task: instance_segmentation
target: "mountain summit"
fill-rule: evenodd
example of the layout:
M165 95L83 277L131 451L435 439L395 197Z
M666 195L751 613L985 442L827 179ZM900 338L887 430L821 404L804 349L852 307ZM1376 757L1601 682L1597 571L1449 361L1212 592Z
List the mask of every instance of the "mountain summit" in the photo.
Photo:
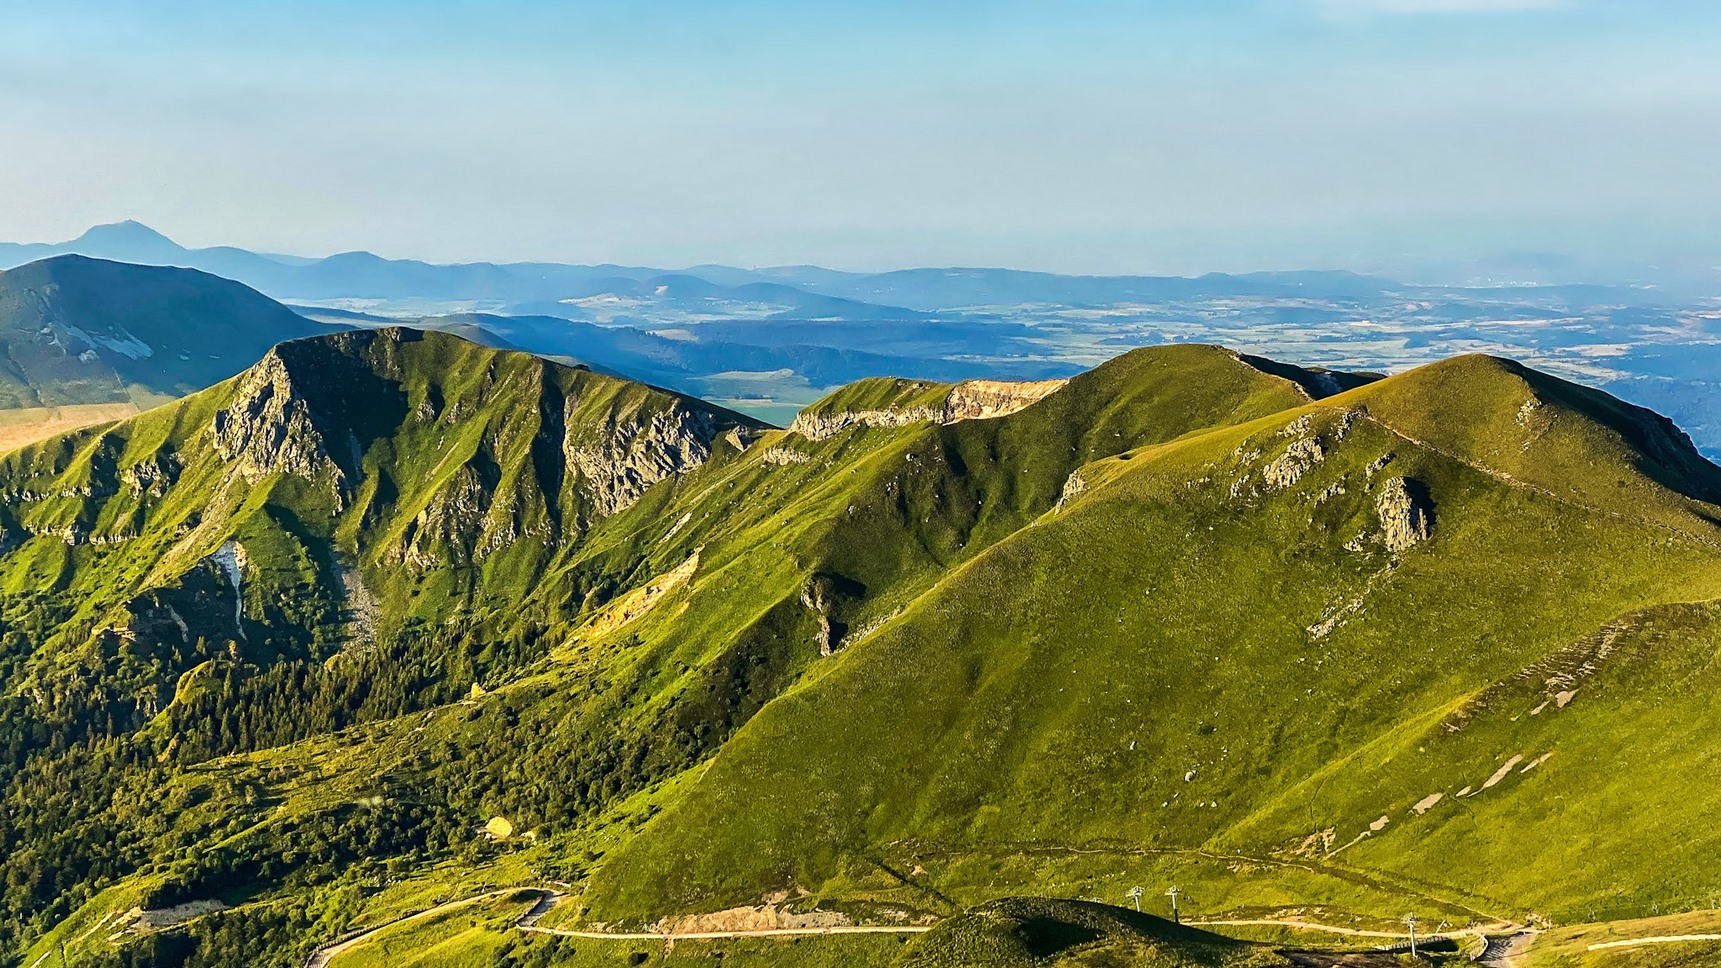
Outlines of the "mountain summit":
M151 264L183 255L188 251L161 233L135 220L127 220L119 222L94 226L67 245L86 255L116 261Z

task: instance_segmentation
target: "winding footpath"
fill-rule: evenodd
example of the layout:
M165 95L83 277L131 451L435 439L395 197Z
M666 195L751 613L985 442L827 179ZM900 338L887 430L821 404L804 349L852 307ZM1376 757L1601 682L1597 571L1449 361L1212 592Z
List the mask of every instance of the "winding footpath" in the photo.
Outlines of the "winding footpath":
M1226 926L1275 927L1315 931L1355 937L1386 939L1397 941L1409 941L1410 935L1406 932L1384 931L1341 927L1294 919L1249 919L1245 920L1201 920L1185 922L1194 927ZM1417 933L1417 940L1447 940L1471 937L1486 937L1508 932L1518 932L1523 930L1520 926L1508 923L1500 923L1479 928L1470 928L1445 932Z
M305 968L326 968L335 957L370 940L380 932L396 926L480 903L486 900L519 892L521 888L507 888L441 904L415 913L402 916L371 928L347 935L330 944L316 950L306 961Z
M403 924L418 921L508 895L531 892L538 895L531 907L512 923L515 931L581 939L616 941L674 941L878 934L922 934L932 929L928 926L855 925L742 929L725 931L665 932L648 931L618 932L541 927L538 922L568 896L554 889L511 887L443 903L345 936L315 951L305 963L305 968L327 968L336 957L373 940L379 933ZM1477 928L1418 934L1419 940L1454 940L1479 937L1487 944L1477 963L1495 968L1515 968L1515 957L1523 954L1539 932L1514 923L1502 922ZM1212 919L1185 922L1192 927L1261 927L1313 931L1342 936L1396 942L1408 941L1409 933L1337 926L1297 919ZM1721 941L1721 934L1688 934L1625 939L1589 944L1586 949L1592 951L1684 942Z
M1690 934L1684 935L1656 936L1633 939L1627 939L1588 944L1586 950L1591 951L1671 943L1706 941L1721 941L1721 934Z
M642 932L624 933L585 931L527 926L517 926L519 930L568 937L607 940L643 940L666 941L698 940L855 934L920 934L932 929L925 926L848 925L840 926L676 933Z
M317 950L306 962L305 968L327 968L336 957L374 939L381 932L405 923L427 918L510 894L534 890L539 896L532 906L515 921L513 927L522 932L592 940L625 941L673 941L873 934L922 934L932 929L928 926L855 925L745 929L725 931L665 932L617 932L541 927L537 923L567 896L553 889L516 887L492 891L469 898L447 902L344 937ZM1315 931L1338 935L1400 942L1408 940L1408 933L1343 927L1300 920L1270 919L1208 920L1186 922L1193 927L1270 927ZM1418 935L1427 940L1479 937L1489 940L1491 952L1501 933L1511 933L1510 941L1519 942L1534 936L1517 924L1502 923L1481 928ZM1687 938L1667 938L1607 943L1604 948ZM1484 963L1511 968L1511 960L1489 961L1485 955ZM1503 951L1512 952L1518 945L1510 944ZM1721 936L1691 936L1691 940Z

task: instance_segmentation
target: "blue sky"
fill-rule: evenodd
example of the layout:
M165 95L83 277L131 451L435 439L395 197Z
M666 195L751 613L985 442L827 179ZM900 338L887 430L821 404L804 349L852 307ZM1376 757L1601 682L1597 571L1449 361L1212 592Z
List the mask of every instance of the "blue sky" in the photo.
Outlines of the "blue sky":
M1 240L63 240L95 222L138 217L183 241L315 254L358 248L441 261L533 259L661 264L810 262L861 269L930 264L990 264L1093 273L1430 265L1517 252L1549 252L1592 264L1721 260L1721 6L1676 0L1076 0L1065 2L457 2L0 2Z

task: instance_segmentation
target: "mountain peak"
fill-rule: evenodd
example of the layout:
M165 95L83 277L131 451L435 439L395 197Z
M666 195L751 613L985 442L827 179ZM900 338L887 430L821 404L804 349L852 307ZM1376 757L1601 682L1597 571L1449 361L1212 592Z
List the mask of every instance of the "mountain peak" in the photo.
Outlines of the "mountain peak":
M163 234L138 221L128 219L118 222L101 224L91 227L75 241L79 243L123 243L133 245L143 244L169 246L176 249L183 248Z
M122 262L168 264L182 261L188 251L158 231L133 220L93 226L77 239L61 247L68 251Z

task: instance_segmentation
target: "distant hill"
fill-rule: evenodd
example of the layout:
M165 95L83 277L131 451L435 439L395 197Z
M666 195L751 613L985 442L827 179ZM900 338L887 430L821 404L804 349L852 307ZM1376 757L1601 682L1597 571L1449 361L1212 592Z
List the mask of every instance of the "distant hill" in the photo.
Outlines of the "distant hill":
M1589 276L1560 272L1379 275L1324 270L1209 274L1195 277L1152 275L1093 276L982 267L925 267L883 272L847 272L803 265L750 268L705 264L685 268L541 263L435 264L352 251L319 258L252 252L232 247L186 248L139 222L94 227L75 240L51 244L0 244L0 268L71 252L118 261L195 268L241 282L282 301L385 316L397 321L474 313L510 317L552 317L646 331L684 341L752 348L686 376L662 376L684 391L742 406L782 423L838 381L884 375L953 379L964 373L1015 379L1070 375L1128 347L1185 341L1218 343L1303 363L1324 362L1348 369L1395 372L1461 352L1487 348L1570 378L1581 378L1678 419L1710 456L1721 455L1721 381L1714 378L1721 349L1703 323L1716 276L1710 269ZM523 342L523 348L567 356L569 351ZM851 354L844 363L811 347ZM822 361L804 371L793 358Z
M76 256L59 256L0 273L0 409L128 402L155 403L209 386L251 365L276 342L327 332L328 327L306 319L241 284L193 270L137 266Z
M629 327L604 327L557 317L460 314L415 320L415 325L436 329L475 328L490 332L516 346L549 356L563 356L622 372L639 379L675 384L685 379L729 371L792 370L816 386L833 386L878 374L897 374L916 378L953 381L981 376L992 370L980 362L891 355L796 343L792 334L768 346L738 340L669 338ZM1070 368L1059 364L1025 363L1007 368L1012 376L1033 377L1068 374Z

